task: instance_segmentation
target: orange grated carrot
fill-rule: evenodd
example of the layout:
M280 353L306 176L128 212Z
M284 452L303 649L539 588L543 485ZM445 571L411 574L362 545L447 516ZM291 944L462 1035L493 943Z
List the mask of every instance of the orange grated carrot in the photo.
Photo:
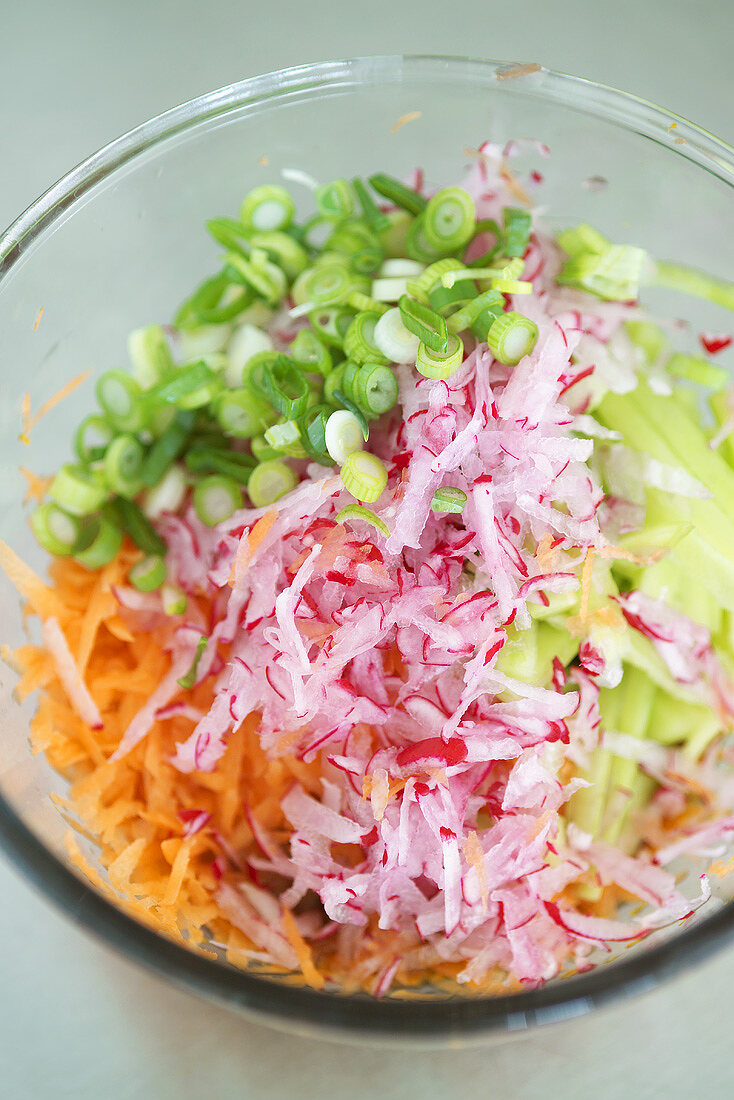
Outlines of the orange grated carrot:
M520 63L501 71L496 74L496 80L501 81L515 79L519 77L541 71L541 66L536 63Z
M30 393L24 395L22 408L23 424L22 432L19 437L23 443L30 443L29 435L32 430L44 416L48 414L52 409L90 377L92 373L91 369L81 373L67 383L55 394L47 400L33 416L30 415Z
M51 616L60 618L64 617L66 609L54 591L38 577L38 576L4 541L0 540L0 567L21 596L26 600L36 614L43 620Z
M390 133L396 133L405 125L422 117L423 112L419 110L415 110L407 113L401 116L396 121L390 128Z
M255 523L247 535L243 535L239 543L229 579L229 585L241 584L249 563L259 547L267 536L278 517L278 513L275 508L271 508Z
M22 466L19 466L20 471L27 483L27 488L24 496L23 503L27 504L33 501L40 503L44 498L53 478L36 475L33 471Z
M479 886L483 912L487 912L488 894L489 885L484 858L484 852L479 841L476 831L472 830L468 835L463 847L463 851L468 863L473 867L476 872Z
M296 954L302 972L307 984L317 989L324 988L324 977L315 967L311 949L298 930L295 919L291 911L284 908L281 915L281 922L286 936Z
M36 319L33 326L33 332L37 331L39 327L45 310L45 306L40 306Z

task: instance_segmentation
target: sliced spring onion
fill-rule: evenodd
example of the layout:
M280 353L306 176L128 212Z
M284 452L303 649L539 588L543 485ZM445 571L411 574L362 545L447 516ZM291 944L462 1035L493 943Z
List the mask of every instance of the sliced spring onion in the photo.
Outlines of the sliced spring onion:
M503 254L508 257L522 257L527 249L531 228L531 217L529 211L519 208L505 207L503 211L504 242L503 249Z
M351 412L345 409L340 409L331 413L325 428L325 443L326 451L333 460L341 465L352 452L363 448L364 444L363 430L359 419Z
M353 309L363 312L370 312L375 313L379 316L386 312L389 307L383 302L375 299L359 291L351 291L347 300L347 304Z
M151 520L159 518L164 512L173 513L177 511L185 498L187 487L186 474L180 465L174 463L154 487L150 488L144 495L142 503L142 511Z
M385 250L377 236L369 226L362 222L350 221L343 223L336 228L326 243L327 248L331 251L345 255L349 258L350 267L358 274L375 274L384 260Z
M271 504L293 489L297 483L297 475L287 464L280 460L275 459L262 462L254 469L248 481L247 492L253 505L257 507L263 507Z
M445 379L455 372L461 364L463 359L463 344L459 337L450 333L446 352L436 352L420 343L416 361L416 370L425 377L436 379Z
M202 318L204 314L218 305L229 283L226 277L220 273L203 281L189 297L179 307L174 316L174 324L176 328L181 329L208 323Z
M445 352L448 345L448 332L445 319L441 315L422 303L403 295L399 301L399 312L404 327L416 336L418 340L433 350L439 352Z
M199 640L192 663L188 671L177 680L182 689L189 690L196 685L198 669L200 662L209 640L206 636L202 636Z
M226 249L240 252L244 256L248 255L251 247L249 239L250 232L241 221L227 217L217 217L206 221L206 228L214 239Z
M381 353L374 340L374 333L381 314L374 311L367 310L358 313L350 325L345 335L344 342L344 350L348 357L356 363L361 364L369 360L377 362L388 362L387 358Z
M488 290L480 294L448 318L447 325L450 332L458 333L473 326L485 312L490 312L493 318L503 312L505 303L502 294L496 290ZM486 339L487 327L481 339Z
M326 430L329 419L333 412L330 406L319 402L308 409L298 422L304 447L312 457L323 465L331 465L326 443Z
M355 177L352 181L352 186L357 197L364 219L373 232L379 233L387 229L390 223L387 217L376 205L363 181Z
M134 432L142 428L143 418L140 399L142 391L140 386L130 374L120 370L105 372L98 380L96 386L96 396L104 414L118 430Z
M734 311L734 283L686 266L658 260L653 266L652 276L645 279L655 285L665 287L708 300L727 309Z
M214 405L214 411L218 422L224 434L229 437L241 439L248 439L255 435L259 435L278 418L270 403L259 397L246 388L227 390L218 397Z
M336 307L327 309L321 308L309 312L309 320L312 326L325 342L331 346L342 347L346 332L354 317L354 311Z
M265 368L274 364L277 360L280 353L273 350L258 352L246 361L242 374L242 385L257 395L267 399L267 393L265 387Z
M373 299L378 302L397 302L401 296L407 292L408 280L404 277L390 277L388 278L376 278L372 284L371 291Z
M167 340L163 331L159 325L152 324L131 332L128 338L128 353L132 366L133 375L143 388L157 384L173 366L173 361Z
M385 465L376 455L360 450L353 450L346 458L342 466L341 473L342 482L347 490L360 502L372 503L378 499L386 487L387 481L387 471Z
M94 471L81 466L64 463L56 474L49 489L49 495L52 501L65 511L75 516L86 516L98 510L106 500L109 494L109 490L103 479Z
M332 358L331 354L326 346L311 329L302 329L292 342L288 350L289 355L299 369L308 373L317 374L325 377L332 368Z
M225 253L225 272L232 275L233 279L250 287L272 305L277 305L285 295L287 290L287 279L282 269L267 259L267 252L262 250L258 256L253 249L248 260L235 252Z
M474 267L485 267L493 260L502 249L503 245L503 235L497 223L494 219L480 219L475 226L473 240L485 235L488 233L494 236L494 244L483 253L470 262L467 266Z
M101 569L115 558L121 549L123 538L123 530L113 521L103 514L91 518L85 525L80 534L79 539L74 549L74 559L88 569L93 570Z
M647 363L651 364L657 361L666 349L668 345L668 341L662 329L651 321L641 320L624 322L624 328L629 338L634 345L642 350Z
M379 319L374 330L374 340L379 350L390 362L401 363L410 363L415 362L420 342L419 337L405 326L400 309L396 307L391 309Z
M193 501L194 509L201 522L208 526L212 527L229 518L237 509L241 508L243 503L242 492L237 482L233 478L222 475L213 475L204 478L196 484L193 494Z
M341 390L351 401L356 402L355 384L359 370L359 365L353 361L349 360L344 364L344 370L342 375Z
M195 421L195 412L188 410L174 412L174 420L170 425L155 441L146 455L140 475L142 484L151 488L158 484L173 462L183 453Z
M335 517L337 523L343 523L347 520L358 520L368 523L381 533L385 538L389 537L390 531L384 521L371 510L361 505L349 505L341 510Z
M240 212L240 218L246 230L261 232L281 231L287 228L292 221L295 213L295 206L291 195L285 188L275 185L262 185L251 190L243 201Z
M369 425L362 409L349 397L341 390L335 388L333 396L339 407L352 413L357 419L361 425L362 429L363 437L365 441L369 438Z
M467 497L466 493L455 487L447 486L437 490L434 494L431 503L431 507L434 511L452 513L461 513L466 503Z
M221 447L202 441L193 445L186 454L184 461L188 469L194 473L214 473L222 475L239 484L246 484L250 473L255 464L255 460L249 455L238 452L226 447Z
M370 186L379 194L390 202L414 215L419 215L426 207L428 200L393 177L383 173L378 173L369 177Z
M422 275L425 269L424 265L414 260L402 258L391 258L384 261L380 268L379 273L380 277L386 278L393 277L404 277L412 279L417 279Z
M128 579L131 585L141 592L153 592L162 586L166 579L167 569L164 559L157 555L149 555L134 564L128 574Z
M153 408L157 405L164 404L176 405L181 409L194 409L202 407L210 402L223 387L223 383L219 375L202 360L179 368L175 374L157 386L147 391L145 395L145 410Z
M376 362L366 362L360 366L353 387L356 402L369 417L379 417L392 408L397 403L399 392L398 382L395 374L389 366Z
M476 212L473 200L466 190L459 187L449 187L439 191L429 200L423 216L423 231L430 246L445 252L454 251L466 245L475 232Z
M188 605L188 600L186 594L179 588L171 584L164 584L161 589L161 601L165 615L176 616L184 614Z
M56 556L68 556L73 553L80 536L81 526L78 519L55 504L50 502L46 502L38 507L33 513L30 521L33 532L40 545L50 553Z
M113 520L118 520L119 524L132 540L145 555L161 556L165 555L167 545L143 513L139 506L130 500L120 497L111 502L110 509Z
M514 312L506 312L497 317L489 330L487 341L490 350L497 361L505 365L516 366L524 356L530 354L536 345L539 333L537 325L525 316Z
M443 286L439 283L428 293L428 303L431 308L446 318L473 300L477 294L476 284L465 280L449 288Z
M730 373L724 368L718 367L704 359L680 353L676 353L671 356L666 365L669 373L678 378L685 379L703 387L716 391L723 390L731 380Z
M408 256L408 235L415 219L406 211L401 209L388 213L388 228L382 231L379 238L385 254L391 258L400 258ZM412 258L418 261L422 258L414 256Z
M111 490L121 496L132 497L142 488L141 476L145 452L139 440L131 434L123 434L114 439L105 452L102 467L104 477Z
M429 242L425 232L425 221L426 211L413 219L411 223L406 227L404 251L409 257L419 262L430 264L445 256L447 252L456 251L452 249L437 248Z
M407 292L419 301L428 304L430 291L438 284L442 285L441 280L443 276L453 271L462 271L466 268L457 258L447 257L435 262L426 267L419 276L409 279L407 286Z
M334 396L335 391L341 390L343 378L347 364L341 364L330 372L325 381L323 395L326 402L333 406L337 406L338 403Z
M107 447L115 435L115 430L107 419L98 415L90 415L85 418L79 426L74 436L73 449L80 462L87 464L102 458Z
M264 250L268 255L271 261L282 269L288 280L293 281L308 265L309 259L307 251L289 234L278 231L268 231L254 234L251 238L252 247Z
M603 299L628 301L637 298L645 257L644 251L638 247L610 245L601 253L582 253L568 260L557 277L557 283L582 289Z
M314 194L314 198L320 213L325 217L337 220L348 217L354 212L356 203L354 191L348 182L342 177L317 188Z
M303 374L286 356L281 354L274 362L265 366L263 372L264 392L271 404L286 418L295 418L303 414L307 406L309 391L308 384Z
M250 442L250 445L253 456L258 463L280 457L281 452L270 446L263 436L254 437Z
M224 377L227 385L232 388L237 388L242 385L243 371L246 364L257 354L273 350L273 342L270 336L259 327L250 323L243 323L235 329L226 347L226 353L228 364L224 370Z
M181 361L188 363L223 350L227 343L231 334L231 324L219 323L208 323L203 325L180 330L178 341L178 351Z
M366 285L361 277L351 272L346 262L339 257L332 260L325 260L304 271L296 280L292 289L293 300L299 305L310 303L317 307L337 305L345 302L352 290Z
M611 244L610 240L589 224L581 223L576 226L563 231L557 234L557 241L561 248L566 252L569 257L573 257L587 253L602 254Z
M267 444L280 455L287 455L294 458L308 458L308 453L304 447L298 423L294 418L272 426L265 432L264 437Z

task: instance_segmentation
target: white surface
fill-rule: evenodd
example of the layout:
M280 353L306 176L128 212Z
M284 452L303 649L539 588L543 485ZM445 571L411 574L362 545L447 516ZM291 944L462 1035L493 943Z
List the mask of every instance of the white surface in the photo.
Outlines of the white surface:
M85 1100L224 1098L412 1097L582 1098L724 1096L734 1093L730 1019L734 999L734 950L642 998L503 1046L459 1052L424 1053L355 1049L298 1040L261 1028L164 986L80 934L0 862L0 1096L18 1100L69 1097ZM517 6L490 0L432 3L281 0L274 6L239 0L137 0L125 3L37 0L14 5L2 0L0 224L5 224L54 179L104 142L145 118L205 90L276 67L357 53L404 52L466 53L533 61L612 84L652 99L733 140L730 66L734 10L729 0L616 0L528 0Z

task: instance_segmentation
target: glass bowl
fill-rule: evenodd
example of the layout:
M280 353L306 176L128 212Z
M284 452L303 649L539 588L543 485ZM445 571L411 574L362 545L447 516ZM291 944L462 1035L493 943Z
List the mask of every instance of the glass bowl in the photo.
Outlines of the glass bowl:
M101 371L123 361L128 330L167 317L213 262L203 222L214 214L237 211L242 194L258 183L279 180L282 168L299 168L322 180L383 170L398 176L419 165L433 184L460 179L468 153L485 139L536 138L551 147L546 160L525 145L513 168L535 167L545 179L537 194L551 226L589 221L612 238L641 245L655 255L732 276L734 151L703 130L633 96L545 69L508 79L508 64L460 58L394 56L303 66L252 79L212 92L153 119L102 149L49 189L0 238L0 328L2 340L2 442L0 487L4 537L28 563L42 571L45 559L28 532L19 465L43 472L57 467L67 456L69 430L90 406L89 384L50 413L27 447L18 440L22 395L29 390L33 409L86 366ZM4 667L0 679L3 748L0 766L0 843L19 868L70 917L131 958L186 988L255 1015L261 1022L348 1039L451 1043L464 1042L579 1015L617 995L641 991L714 949L734 933L734 876L715 883L719 895L685 927L660 932L586 974L551 982L541 989L494 998L425 996L408 1000L312 992L205 958L135 922L94 890L69 864L63 843L67 827L50 797L64 792L64 782L27 748L32 699L20 707L12 698L13 675ZM3 642L15 647L24 635L17 597L3 579L0 590ZM716 307L689 300L683 305L695 331L723 327ZM646 296L652 306L669 316L682 306L660 292Z

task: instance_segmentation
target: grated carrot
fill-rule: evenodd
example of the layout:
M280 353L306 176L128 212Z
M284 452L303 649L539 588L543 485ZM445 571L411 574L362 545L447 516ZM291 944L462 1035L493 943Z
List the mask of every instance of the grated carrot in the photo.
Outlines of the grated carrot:
M410 122L417 120L422 117L422 111L418 110L414 111L408 112L400 117L396 121L390 128L390 133L396 133L404 126Z
M307 984L318 989L323 988L325 983L323 975L317 970L314 964L311 948L303 938L298 930L294 916L290 910L284 909L281 916L281 922L286 936L296 954L302 972Z
M239 544L229 579L229 584L233 586L241 584L248 565L258 548L267 536L278 517L277 509L271 508L255 523L247 535L243 535Z
M469 834L463 846L463 851L468 863L473 867L477 875L483 913L487 911L489 885L484 858L484 852L479 841L476 831L472 830Z
M19 436L20 441L26 444L30 443L30 433L37 423L61 401L82 384L92 373L91 369L80 374L63 386L59 391L46 401L34 415L30 416L31 408L30 393L25 393L22 404L22 430Z
M36 319L33 326L33 332L37 331L40 325L45 309L42 305L39 309Z
M0 566L18 592L27 602L33 611L43 620L51 616L63 619L66 610L63 603L49 586L44 583L30 567L26 565L4 541L0 540Z
M33 501L40 503L44 498L53 478L40 476L25 467L21 466L19 468L21 473L27 481L27 489L22 503L27 504Z

